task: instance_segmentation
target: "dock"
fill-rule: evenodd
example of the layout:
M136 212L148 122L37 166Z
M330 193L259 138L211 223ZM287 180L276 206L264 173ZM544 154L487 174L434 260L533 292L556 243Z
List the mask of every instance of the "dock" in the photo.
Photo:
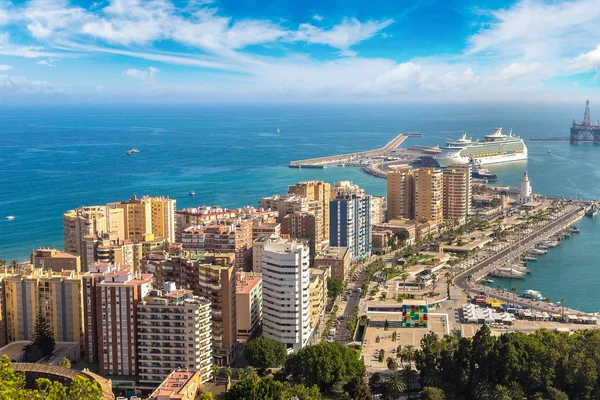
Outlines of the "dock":
M530 140L533 141L570 141L570 138L568 137L530 137Z
M327 165L332 164L343 164L348 163L359 157L368 157L381 156L399 147L408 137L419 137L423 135L419 133L401 133L381 148L367 151L344 154L294 161L290 162L289 167L292 168L326 168Z
M546 239L559 231L581 219L584 215L584 211L583 207L577 207L564 215L549 223L541 229L520 240L487 259L480 261L470 268L458 274L455 278L454 282L457 287L473 294L478 294L482 292L492 292L495 297L503 301L519 304L523 306L528 306L537 311L557 311L552 309L552 306L542 301L535 301L518 297L516 299L510 292L486 289L484 286L474 283L482 279L492 271L507 260L513 258L522 253L523 249L531 248L541 241ZM578 315L587 315L587 313L569 309L567 313ZM472 274L472 280L467 279Z

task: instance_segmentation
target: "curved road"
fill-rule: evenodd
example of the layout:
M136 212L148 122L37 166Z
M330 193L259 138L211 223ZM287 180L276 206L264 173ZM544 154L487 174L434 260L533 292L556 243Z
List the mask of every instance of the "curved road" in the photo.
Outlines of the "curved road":
M540 230L535 231L528 236L514 243L491 257L480 262L471 268L457 275L454 280L456 287L474 292L479 292L478 286L470 286L468 283L468 275L474 275L505 257L509 255L517 249L522 248L529 248L537 241L542 238L548 238L547 232L561 229L574 221L574 217L582 212L583 208L579 208L564 215L546 226ZM532 308L542 311L549 311L549 305L541 302L542 304L536 305L534 304ZM531 300L520 299L516 302L531 306ZM586 314L574 310L569 313ZM510 293L509 295L505 297L510 297Z

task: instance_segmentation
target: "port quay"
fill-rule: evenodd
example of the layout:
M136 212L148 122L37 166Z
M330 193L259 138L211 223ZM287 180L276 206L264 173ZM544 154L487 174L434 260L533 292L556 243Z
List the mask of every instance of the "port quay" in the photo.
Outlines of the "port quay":
M381 148L367 151L344 154L294 161L290 162L289 167L292 168L325 168L331 164L341 164L352 163L358 159L363 158L383 156L396 149L404 143L404 141L410 137L421 137L422 133L401 133Z
M525 251L534 247L542 241L562 230L569 227L584 217L585 213L585 205L574 203L567 208L561 216L550 222L540 222L540 226L534 225L530 228L524 237L519 238L488 258L479 259L477 254L471 257L475 260L473 266L456 275L454 282L457 288L475 294L483 293L488 294L508 303L528 306L537 311L563 311L560 307L541 301L535 301L516 296L507 291L489 288L476 283L487 276L490 272L509 260L516 258ZM586 316L590 314L566 308L563 313L571 315Z

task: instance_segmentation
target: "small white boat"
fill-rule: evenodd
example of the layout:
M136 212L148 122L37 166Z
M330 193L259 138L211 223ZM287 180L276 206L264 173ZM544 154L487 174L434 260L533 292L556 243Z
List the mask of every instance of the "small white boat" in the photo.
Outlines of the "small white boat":
M278 127L277 129L277 133L280 133L280 129Z
M5 217L7 218L5 219L10 220L14 220L15 218L15 216L10 215Z
M551 154L553 152L550 150L548 150L548 154Z
M189 193L190 196L194 196L195 194L196 193L192 190L190 190Z

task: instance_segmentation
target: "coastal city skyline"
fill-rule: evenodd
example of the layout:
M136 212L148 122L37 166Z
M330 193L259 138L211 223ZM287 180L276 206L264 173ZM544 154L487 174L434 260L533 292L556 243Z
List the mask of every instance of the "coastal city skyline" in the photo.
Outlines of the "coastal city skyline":
M112 0L94 3L62 0L32 0L0 2L0 95L16 102L112 102L117 95L122 101L145 102L207 102L288 101L311 102L322 100L350 101L415 100L457 101L492 100L498 101L571 100L597 96L600 55L597 28L600 16L596 2L592 0L553 2L533 0L478 2L417 1L410 4L386 3L363 6L356 2L340 4L304 3L301 8L278 1L246 7L227 1Z
M185 0L0 0L0 397L13 399L124 400L593 400L600 394L600 307L597 244L600 233L600 168L600 8L597 0L419 0L412 2L364 2Z

